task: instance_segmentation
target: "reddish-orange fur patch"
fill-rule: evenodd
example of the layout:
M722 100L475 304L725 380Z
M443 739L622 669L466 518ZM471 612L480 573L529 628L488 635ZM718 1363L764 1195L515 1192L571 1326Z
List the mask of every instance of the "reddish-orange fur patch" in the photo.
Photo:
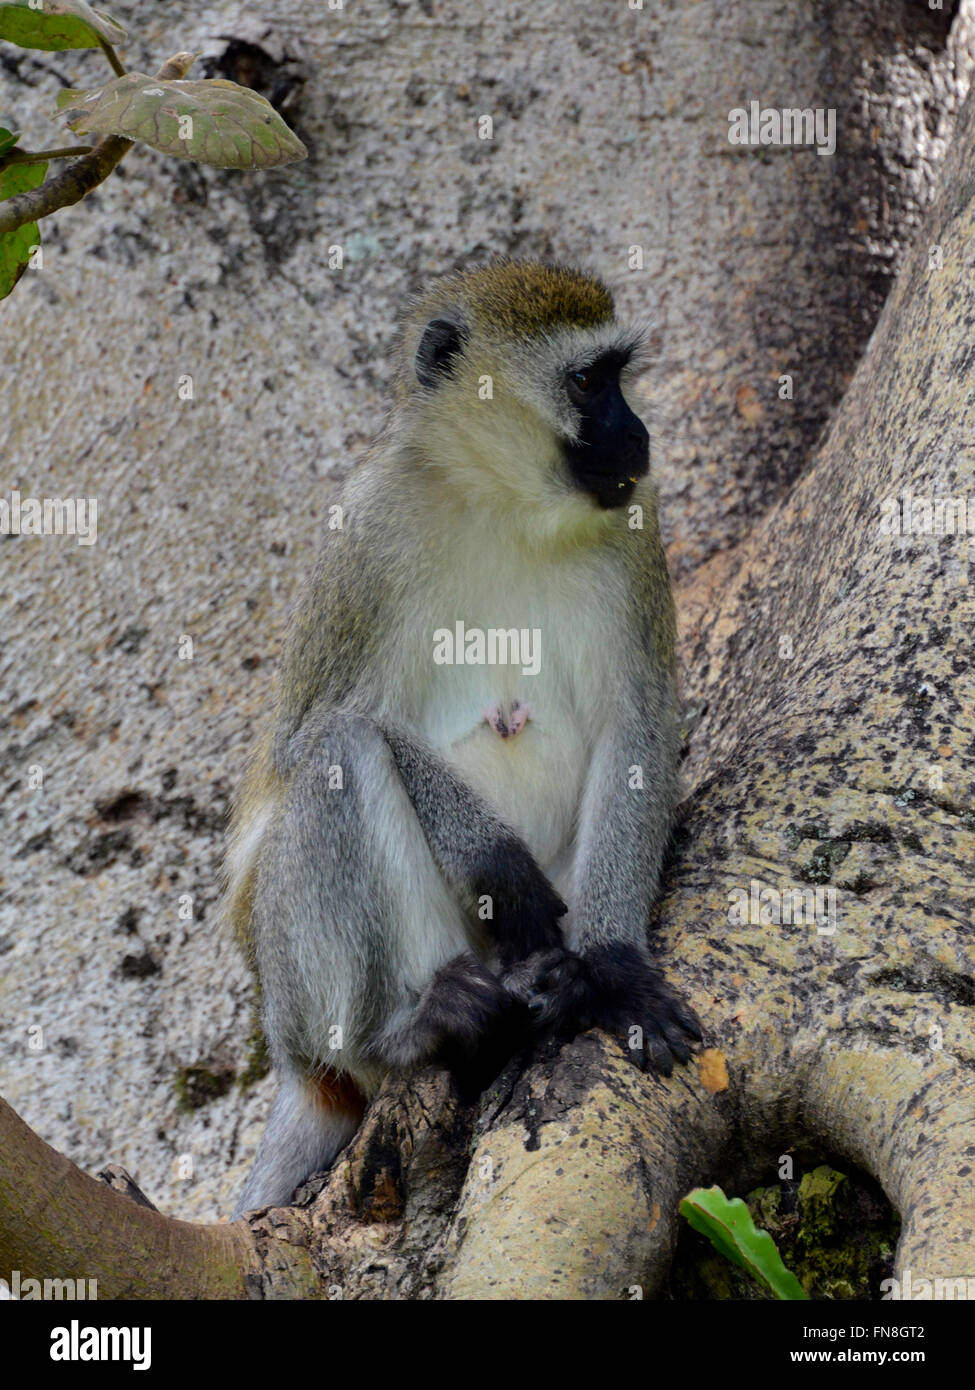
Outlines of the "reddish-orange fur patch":
M324 1110L331 1111L338 1110L360 1118L366 1109L366 1099L352 1078L327 1067L321 1072L309 1078L309 1084L313 1091L316 1103Z

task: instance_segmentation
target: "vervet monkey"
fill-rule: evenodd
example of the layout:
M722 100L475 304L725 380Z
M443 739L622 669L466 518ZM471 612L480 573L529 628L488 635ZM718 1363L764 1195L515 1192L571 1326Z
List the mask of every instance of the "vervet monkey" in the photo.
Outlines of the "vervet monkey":
M289 1201L296 1186L346 1145L389 1067L436 1058L492 1076L534 1029L570 1034L595 1024L622 1036L633 1059L667 1074L700 1036L697 1021L650 965L646 934L676 796L679 730L674 671L674 610L649 471L648 433L624 397L640 341L617 322L610 293L600 281L563 266L504 262L442 278L414 304L405 319L394 409L376 445L345 483L317 570L292 621L283 658L274 727L253 762L237 809L228 872L232 916L260 977L264 1026L280 1086L259 1152L235 1212Z

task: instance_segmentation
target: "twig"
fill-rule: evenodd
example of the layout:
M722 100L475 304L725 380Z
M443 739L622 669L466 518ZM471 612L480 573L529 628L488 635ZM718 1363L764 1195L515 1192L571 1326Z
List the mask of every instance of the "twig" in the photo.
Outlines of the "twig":
M92 151L95 147L91 145L80 144L76 145L38 151L30 151L14 148L0 158L0 169L15 163L30 163L43 162L58 158L65 158L83 155Z
M99 42L105 55L117 76L121 77L126 75L126 70L121 63L112 45L99 36Z

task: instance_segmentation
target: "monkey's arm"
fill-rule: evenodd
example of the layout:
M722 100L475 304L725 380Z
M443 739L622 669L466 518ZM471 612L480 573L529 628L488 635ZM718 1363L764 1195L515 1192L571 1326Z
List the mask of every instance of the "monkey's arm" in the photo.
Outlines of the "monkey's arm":
M657 894L661 864L668 839L676 797L679 738L676 696L667 677L647 678L642 688L631 688L621 701L620 716L602 731L593 755L591 776L582 802L574 872L574 943L583 951L624 942L643 948L651 909Z
M538 950L562 945L558 919L568 911L566 906L535 861L526 845L434 751L411 735L387 728L383 732L433 856L446 882L470 911L481 917L498 950L502 966L507 967Z
M698 1021L649 963L647 929L676 797L679 732L673 683L663 677L633 684L621 705L622 717L603 732L594 751L591 776L582 804L575 862L570 951L544 953L509 973L504 982L513 992L530 1001L541 1024L580 1031L594 1025L624 1036L636 1061L669 1075L673 1057L685 1062L690 1055L690 1041L701 1037Z

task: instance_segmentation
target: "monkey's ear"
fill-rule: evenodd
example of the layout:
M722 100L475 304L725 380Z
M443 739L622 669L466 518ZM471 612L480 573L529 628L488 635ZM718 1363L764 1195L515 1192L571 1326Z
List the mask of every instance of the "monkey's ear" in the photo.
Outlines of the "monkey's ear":
M468 334L463 326L445 319L435 319L428 324L421 339L416 353L415 368L418 381L425 387L435 388L443 378L451 376L453 359L462 352Z

